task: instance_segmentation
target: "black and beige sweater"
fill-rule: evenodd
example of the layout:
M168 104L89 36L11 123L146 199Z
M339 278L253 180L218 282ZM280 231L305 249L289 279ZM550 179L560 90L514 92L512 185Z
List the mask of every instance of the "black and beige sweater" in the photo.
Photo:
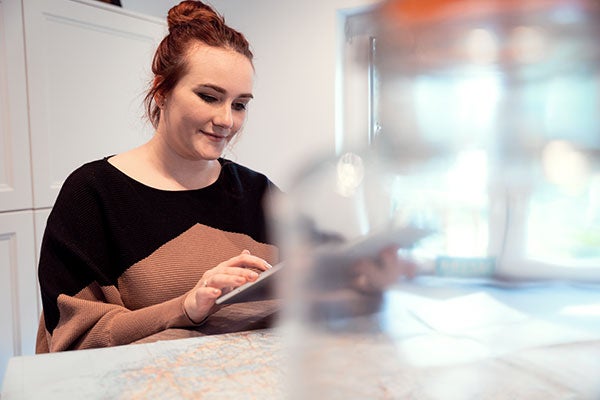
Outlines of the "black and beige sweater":
M166 191L149 187L129 177L110 164L107 158L84 165L72 173L65 182L49 217L42 244L39 268L39 279L44 310L38 334L37 352L112 346L130 343L169 328L195 326L183 311L183 300L205 271L238 254L245 249L273 264L277 262L278 252L269 236L263 202L267 194L278 191L277 187L263 175L228 160L220 159L222 167L218 180L207 188L184 191ZM233 321L239 315L234 308L248 305L233 305L215 312L200 329L216 333L245 328L256 321ZM259 302L254 305L258 315L266 315Z

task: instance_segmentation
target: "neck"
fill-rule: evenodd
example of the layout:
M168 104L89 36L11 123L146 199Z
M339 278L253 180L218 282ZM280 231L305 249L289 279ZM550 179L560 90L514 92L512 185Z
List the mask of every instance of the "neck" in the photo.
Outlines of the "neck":
M159 176L174 190L190 190L202 188L210 185L217 180L221 169L220 164L218 160L198 160L188 159L178 154L163 142L159 135L155 135L152 139L143 146L148 161Z

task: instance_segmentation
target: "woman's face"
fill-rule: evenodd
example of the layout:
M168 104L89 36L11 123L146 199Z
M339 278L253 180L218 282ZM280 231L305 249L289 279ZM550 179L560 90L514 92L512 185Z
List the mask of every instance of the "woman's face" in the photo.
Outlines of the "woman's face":
M254 72L251 62L243 55L234 51L198 43L191 46L187 56L187 71L172 90L163 99L158 101L161 112L156 134L160 135L169 148L185 159L192 160L213 160L221 156L226 146L240 129L245 121L247 104L252 98Z

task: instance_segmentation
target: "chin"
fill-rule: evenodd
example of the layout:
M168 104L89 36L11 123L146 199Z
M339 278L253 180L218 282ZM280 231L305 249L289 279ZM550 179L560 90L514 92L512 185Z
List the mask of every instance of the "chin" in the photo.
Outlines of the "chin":
M209 161L213 161L218 159L218 158L222 157L223 153L224 152L210 152L208 153L204 152L200 152L202 153L198 153L196 158L199 160Z

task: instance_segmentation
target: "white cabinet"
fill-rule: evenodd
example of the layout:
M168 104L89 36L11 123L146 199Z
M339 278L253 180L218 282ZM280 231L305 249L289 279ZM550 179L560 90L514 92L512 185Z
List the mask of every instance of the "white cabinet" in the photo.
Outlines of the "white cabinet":
M21 13L21 3L17 0L0 0L0 212L10 210L32 208L32 193L30 173L29 140L29 132L27 110L27 101L23 31L23 23Z
M24 12L31 135L34 201L36 208L51 206L65 177L74 169L83 163L134 147L149 139L151 132L144 120L143 96L151 77L151 62L155 48L166 32L165 23L157 19L127 12L119 8L96 1L52 0L24 0Z
M37 279L37 265L40 246L47 218L63 181L71 171L83 163L137 146L149 139L152 130L144 118L143 98L151 76L150 69L154 51L167 30L163 20L130 12L96 0L0 0L0 381L3 377L8 359L14 355L33 354L41 305Z
M34 228L34 217L32 211L0 213L0 319L1 323L0 332L0 371L3 377L7 359L13 355L33 354L35 350L35 341L40 311L36 274Z

